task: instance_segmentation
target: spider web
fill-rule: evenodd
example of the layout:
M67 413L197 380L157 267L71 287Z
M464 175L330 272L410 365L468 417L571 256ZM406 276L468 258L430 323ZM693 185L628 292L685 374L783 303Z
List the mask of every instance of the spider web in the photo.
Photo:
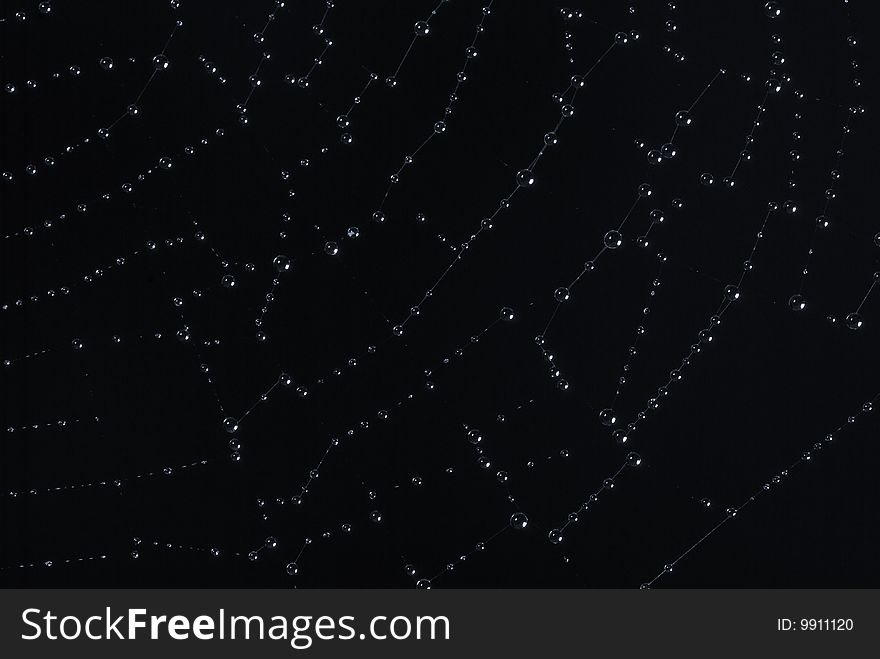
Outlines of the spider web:
M869 207L872 125L863 98L858 16L851 4L601 2L569 7L455 1L360 3L314 1L217 6L158 2L142 7L55 2L3 7L2 294L2 580L10 585L519 586L864 585L875 578L877 512L870 508L875 414L877 228Z

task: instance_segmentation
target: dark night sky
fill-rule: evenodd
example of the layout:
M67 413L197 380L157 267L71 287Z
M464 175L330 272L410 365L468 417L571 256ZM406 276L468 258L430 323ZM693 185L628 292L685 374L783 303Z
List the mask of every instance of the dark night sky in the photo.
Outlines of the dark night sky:
M880 286L862 304L860 329L846 327L880 267L874 197L877 135L868 98L875 76L862 2L782 2L776 19L756 0L571 2L571 20L553 3L496 0L485 17L478 2L395 1L275 2L57 2L44 15L36 2L0 2L0 85L0 154L0 340L3 436L0 446L0 583L8 586L409 587L424 577L436 587L639 587L725 518L725 510L749 502L653 587L878 587L877 413L859 412L877 393ZM630 450L642 456L552 543L548 536L621 468ZM680 367L749 259L752 265L708 342ZM675 130L675 156L651 166L648 153L671 140L677 112L690 108L691 123ZM517 190L516 172L529 167L554 127L557 139L532 168L533 185ZM615 428L601 425L625 364L627 381L614 402ZM636 419L657 398L621 447L611 433ZM621 226L622 245L599 253L608 232ZM428 34L414 41L414 26L436 8ZM753 139L729 189L725 184L751 134ZM516 511L529 516L527 529L506 528ZM570 78L591 71L573 100ZM807 306L793 312L788 299L800 290ZM415 153L383 201L390 177ZM224 416L240 420L234 436L223 429ZM279 275L272 262L281 254L291 266ZM565 285L570 298L558 305L553 291ZM465 53L482 21L474 58ZM466 60L467 79L449 99ZM166 45L167 69L152 63ZM321 462L299 506L294 500ZM643 182L653 191L633 206ZM596 267L570 286L591 258ZM683 374L661 394L674 368ZM574 109L558 128L564 103Z

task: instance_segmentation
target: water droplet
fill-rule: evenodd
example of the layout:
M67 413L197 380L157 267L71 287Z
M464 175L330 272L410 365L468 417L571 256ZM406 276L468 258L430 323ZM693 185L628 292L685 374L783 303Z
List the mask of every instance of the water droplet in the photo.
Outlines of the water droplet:
M615 230L610 230L604 235L603 239L605 246L609 249L615 249L619 248L622 244L623 240L623 236L619 231Z
M803 295L795 294L790 297L788 301L788 305L791 310L796 311L803 311L806 306L806 301Z
M677 112L675 116L675 121L676 125L683 127L691 125L692 121L692 116L688 110L683 110Z
M529 522L528 518L523 512L518 512L511 515L510 520L510 525L515 529L519 530L523 530L527 527Z
M517 184L521 187L529 187L533 185L535 180L530 169L524 169L517 172L516 176L516 180Z
M860 314L855 312L847 315L845 320L846 324L849 329L856 330L862 328L863 320Z

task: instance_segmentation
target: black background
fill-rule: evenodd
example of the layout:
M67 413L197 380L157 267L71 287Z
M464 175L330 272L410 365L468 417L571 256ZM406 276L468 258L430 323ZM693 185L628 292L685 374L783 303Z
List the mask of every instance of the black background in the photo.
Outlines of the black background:
M34 2L2 4L2 82L15 81L17 93L2 95L2 169L14 175L0 185L3 236L34 226L34 235L3 240L0 291L3 360L51 348L1 370L3 427L0 462L0 497L0 582L9 586L412 587L405 564L427 579L503 527L517 509L530 516L527 531L507 530L433 583L435 587L638 587L704 533L876 394L878 291L863 306L864 327L851 332L840 319L857 307L878 268L875 213L876 131L866 96L875 72L859 27L862 3L786 1L779 19L766 18L763 1L665 2L571 4L584 18L565 22L553 3L495 2L444 133L422 149L385 202L386 223L371 222L392 175L441 119L481 14L481 3L454 0L442 6L401 67L395 89L385 86L433 2L337 2L323 26L332 43L306 90L283 80L304 75L325 45L312 29L325 13L323 1L287 2L255 44L273 3L57 3L43 16ZM878 587L877 414L865 414L682 561L657 587ZM770 202L791 199L799 211L771 214L741 294L706 347L622 449L597 417L610 400L639 322L646 328L615 410L628 423L684 357L742 268ZM535 178L471 245L398 339L391 332L452 261L455 251L514 188L514 174L532 160L561 112L552 97L595 63L621 29L641 36L613 49L588 77ZM534 341L556 305L552 291L572 280L628 210L645 180L655 192L626 222L622 248L604 253L556 315L545 340L570 388L560 391ZM554 546L546 536L622 465L628 449L643 456ZM233 463L214 392L231 416L240 417L284 371L295 385L277 389L240 424L241 461ZM722 66L725 70L693 109L694 123L676 134L677 158L649 168L645 153L669 140L676 111L689 107ZM772 67L783 91L770 97L734 190L722 187L751 128ZM156 75L139 102L140 115L115 124L107 141L97 137L139 93L176 20L184 21L166 50L171 66ZM831 228L817 234L801 314L788 310L829 186ZM264 343L254 335L278 253L291 257L263 323ZM342 145L336 122L372 72L379 76L350 115L352 144ZM667 214L646 251L634 245L654 207ZM340 438L298 508L291 503L335 435ZM268 52L242 126L236 112L263 51ZM492 469L481 470L464 426L480 429ZM641 314L658 267L657 250L668 255L648 318ZM470 344L506 305L518 314ZM46 488L116 479L123 485L45 492ZM278 541L252 562L244 557L269 535ZM850 126L836 181L831 179L844 126ZM184 321L188 328L200 355L174 337ZM82 419L63 428L20 429L60 419ZM284 570L310 536L295 578ZM341 245L335 257L322 253L326 239ZM506 488L494 479L499 468L511 475ZM230 291L219 284L228 272L238 281ZM109 73L97 64L106 55L117 63ZM786 54L783 67L770 64L774 50ZM357 240L342 239L350 225L361 228ZM700 186L702 172L714 174L715 186ZM198 369L210 365L213 387Z

